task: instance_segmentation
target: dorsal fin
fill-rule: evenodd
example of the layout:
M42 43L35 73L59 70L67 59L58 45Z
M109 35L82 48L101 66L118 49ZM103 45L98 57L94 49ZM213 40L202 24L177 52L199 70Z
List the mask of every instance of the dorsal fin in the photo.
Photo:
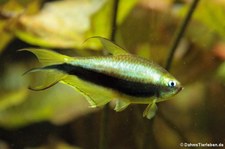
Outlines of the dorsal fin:
M62 63L68 62L74 60L74 58L58 53L50 50L42 49L26 48L28 49L22 49L18 51L28 51L36 55L36 56L40 62L41 63L46 66L46 65L50 65Z
M85 41L85 42L89 40L89 39L96 38L100 40L102 45L103 45L104 49L108 51L110 54L115 55L129 55L129 53L122 48L116 44L105 38L98 36L94 36L89 38Z

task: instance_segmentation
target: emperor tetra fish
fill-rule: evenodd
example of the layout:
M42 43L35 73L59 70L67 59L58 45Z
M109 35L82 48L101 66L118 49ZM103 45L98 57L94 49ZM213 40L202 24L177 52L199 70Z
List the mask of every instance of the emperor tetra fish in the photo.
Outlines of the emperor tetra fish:
M182 88L181 84L168 72L163 68L153 62L128 53L123 49L117 45L106 39L101 37L92 37L99 39L105 49L111 54L107 56L79 57L71 57L48 50L42 49L22 49L34 53L44 66L40 68L36 68L29 71L28 72L46 71L51 73L51 80L41 86L31 87L29 88L33 90L42 90L50 87L59 82L69 85L86 97L87 101L90 103L91 107L99 107L104 105L112 100L116 100L115 111L123 111L129 104L149 104L142 115L150 119L154 116L157 109L156 103L164 100L178 93Z

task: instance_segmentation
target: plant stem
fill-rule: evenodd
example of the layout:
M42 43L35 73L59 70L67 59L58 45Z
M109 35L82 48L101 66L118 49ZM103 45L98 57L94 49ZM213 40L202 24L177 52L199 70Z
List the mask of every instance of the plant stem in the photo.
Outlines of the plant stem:
M173 123L172 123L170 119L166 118L162 112L160 111L158 111L158 115L164 122L165 123L166 123L169 128L170 128L175 132L176 132L182 141L183 142L189 142L187 138L183 135L182 130L181 132L178 128L177 130L177 126Z
M101 121L100 136L99 149L107 149L108 140L108 136L107 134L108 130L109 118L109 104L106 104L103 109L101 117Z
M172 61L176 50L184 34L189 23L191 19L192 15L196 9L196 7L198 4L200 0L193 0L193 3L192 3L188 12L186 16L179 29L177 33L174 41L173 42L172 46L170 50L170 53L167 60L166 65L166 69L169 70L170 70Z
M114 0L113 10L112 23L111 30L112 28L111 32L111 36L110 40L114 42L115 42L115 37L117 29L117 18L118 12L119 0Z
M144 123L144 127L146 127L143 129L146 131L142 133L146 134L143 136L145 136L143 144L142 149L150 149L152 148L157 149L159 148L156 140L154 134L154 130L153 126L155 118L154 116L151 120L147 119Z
M106 104L103 109L101 118L100 139L99 145L99 149L107 149L108 147L107 148L108 140L108 135L107 135L109 124L109 104ZM112 18L111 29L111 35L110 40L114 42L115 42L115 37L117 29L117 18L118 12L119 0L112 0L114 1L113 6Z
M198 4L200 0L193 0L193 1L188 12L177 33L174 41L170 50L170 51L166 64L166 68L168 71L170 70L172 61L174 57L175 52L184 34L189 23L194 12L195 11ZM181 131L168 119L161 113L159 111L158 115L171 129L177 133L182 141L183 142L188 142L187 138L182 134L182 131Z
M177 33L174 41L170 50L170 51L166 64L166 68L168 71L170 70L172 61L174 57L174 54L184 34L188 24L190 22L193 12L194 12L197 5L200 0L194 0L190 7L190 8L186 16L179 29ZM152 119L151 122L146 122L147 125L145 129L147 131L149 131L145 136L145 140L144 142L143 149L148 149L152 147L157 148L159 148L158 147L156 143L151 141L153 139L154 141L153 130L153 125L154 119ZM180 130L178 130L176 126L168 119L162 114L164 113L158 113L158 116L173 130L177 133L183 142L187 142L187 140L185 136L184 136ZM150 129L151 130L147 130L146 128Z

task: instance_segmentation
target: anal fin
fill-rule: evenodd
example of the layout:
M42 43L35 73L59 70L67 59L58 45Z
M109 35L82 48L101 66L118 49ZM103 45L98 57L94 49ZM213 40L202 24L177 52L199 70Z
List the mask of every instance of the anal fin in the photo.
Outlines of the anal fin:
M89 82L83 80L75 76L70 75L68 76L62 80L62 82L71 86L77 91L83 95L87 100L91 106L92 107L99 107L104 105L112 100L115 96L114 92L109 89L99 86Z

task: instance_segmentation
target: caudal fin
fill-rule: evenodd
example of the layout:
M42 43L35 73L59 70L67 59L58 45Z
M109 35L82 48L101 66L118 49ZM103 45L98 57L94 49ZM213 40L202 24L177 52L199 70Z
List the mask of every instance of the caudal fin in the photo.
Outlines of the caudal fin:
M35 68L28 71L23 74L24 75L32 73L36 73L34 74L38 75L38 79L34 79L34 80L30 86L28 87L30 90L37 91L41 91L49 88L55 85L64 78L66 77L66 74L63 73L59 71L52 69L46 69L46 67L41 67L43 68ZM34 78L36 78L35 76Z
M74 58L58 53L50 50L42 49L26 48L28 49L22 49L18 51L28 51L34 54L35 54L41 64L42 63L44 66L56 64L69 62L73 60L74 60Z

